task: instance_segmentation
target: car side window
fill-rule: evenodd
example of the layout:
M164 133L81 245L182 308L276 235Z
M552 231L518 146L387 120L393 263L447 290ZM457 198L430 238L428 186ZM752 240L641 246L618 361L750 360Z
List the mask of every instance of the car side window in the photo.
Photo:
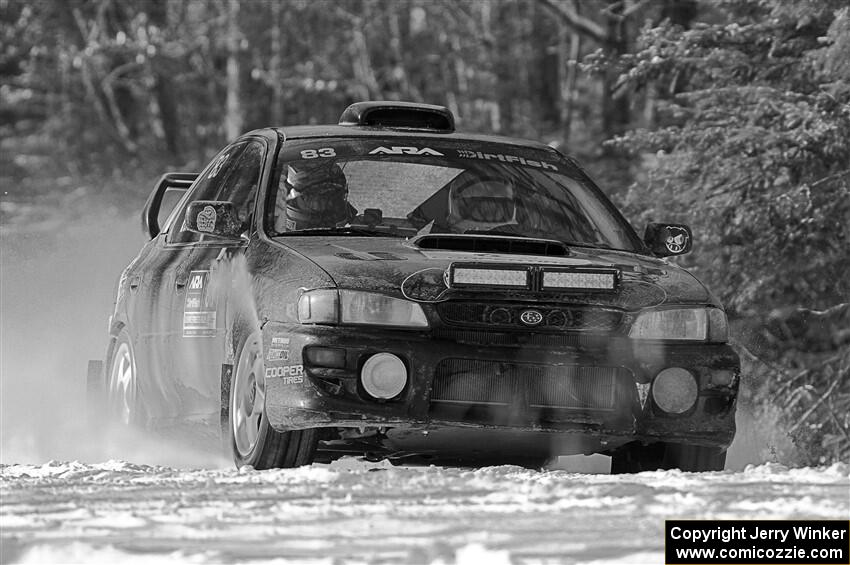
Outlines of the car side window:
M194 187L177 209L174 217L169 219L170 224L167 240L168 244L187 243L200 241L202 236L187 229L185 223L185 213L189 203L199 200L215 200L219 194L223 192L229 179L236 169L242 155L249 143L242 142L228 147L217 155L209 164L200 175Z
M221 201L229 201L234 204L238 217L242 224L244 232L249 230L252 221L263 160L264 146L260 141L251 141L242 153L236 166L228 179L227 183L221 185L221 189L214 199Z

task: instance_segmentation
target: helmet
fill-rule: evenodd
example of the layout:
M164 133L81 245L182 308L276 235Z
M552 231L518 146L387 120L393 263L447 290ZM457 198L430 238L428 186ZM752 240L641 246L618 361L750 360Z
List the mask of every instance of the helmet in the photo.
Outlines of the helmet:
M286 176L281 184L278 199L277 223L283 228L277 231L287 231L335 226L339 223L348 220L352 217L351 208L347 201L348 193L346 178L341 168L336 164L298 163L287 167Z
M505 225L518 223L516 217L517 212L515 194L513 184L510 180L502 178L475 178L473 179L456 179L450 188L448 210L448 221L450 225L461 230L474 229L487 229Z

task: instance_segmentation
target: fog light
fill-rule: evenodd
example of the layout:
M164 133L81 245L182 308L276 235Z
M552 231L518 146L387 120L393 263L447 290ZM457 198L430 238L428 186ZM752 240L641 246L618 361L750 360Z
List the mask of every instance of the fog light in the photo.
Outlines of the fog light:
M687 370L680 368L668 368L661 371L655 378L652 384L652 394L655 404L662 410L668 413L681 414L690 409L697 400L698 386L694 376Z
M407 384L408 377L406 368L403 362L398 356L388 353L377 353L369 358L364 364L361 370L361 383L365 391L374 398L383 399L390 399L400 394Z

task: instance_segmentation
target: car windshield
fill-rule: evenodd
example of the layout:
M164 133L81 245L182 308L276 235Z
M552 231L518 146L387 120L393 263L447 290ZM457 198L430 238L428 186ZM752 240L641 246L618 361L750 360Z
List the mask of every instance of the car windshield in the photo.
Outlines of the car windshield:
M421 233L490 234L552 239L579 246L637 251L637 239L632 229L602 193L570 163L549 152L519 146L480 143L471 147L468 141L358 138L354 139L293 140L285 142L278 157L266 206L266 229L270 236L332 234L357 236L384 235L407 237Z

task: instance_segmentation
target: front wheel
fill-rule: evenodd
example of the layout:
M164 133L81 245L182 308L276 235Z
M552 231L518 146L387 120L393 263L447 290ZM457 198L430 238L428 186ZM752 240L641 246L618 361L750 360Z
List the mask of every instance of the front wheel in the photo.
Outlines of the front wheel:
M722 448L660 442L647 445L636 443L629 444L616 451L612 456L611 469L611 474L635 473L645 471L676 469L690 472L721 471L725 468L726 452Z
M317 430L312 429L278 432L270 426L264 413L265 409L264 365L262 355L260 332L254 332L248 336L238 349L237 360L230 385L227 417L222 419L225 430L226 446L238 467L250 465L257 469L282 468L296 467L312 463L318 442Z

